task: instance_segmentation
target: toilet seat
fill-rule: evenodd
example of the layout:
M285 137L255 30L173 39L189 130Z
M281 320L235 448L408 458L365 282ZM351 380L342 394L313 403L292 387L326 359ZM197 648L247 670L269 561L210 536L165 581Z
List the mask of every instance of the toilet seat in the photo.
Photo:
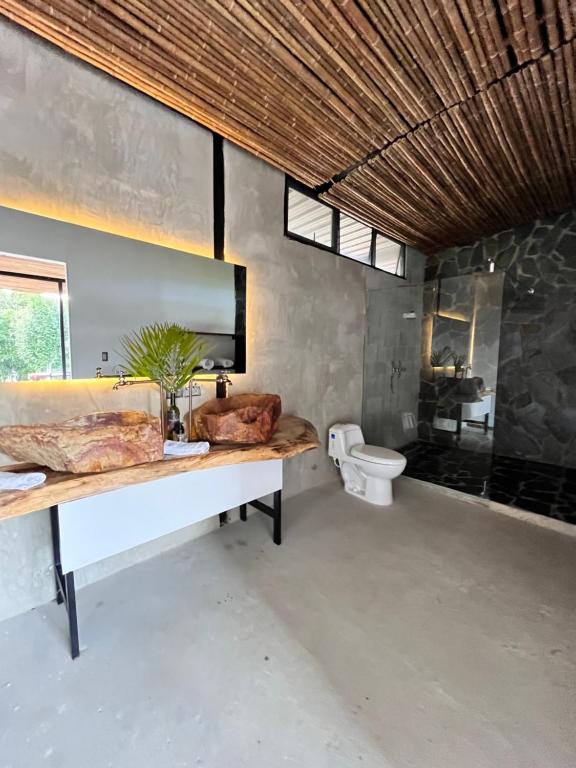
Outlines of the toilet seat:
M361 444L352 447L350 453L351 456L362 459L368 462L377 464L394 466L404 465L406 460L404 456L396 451L379 446Z

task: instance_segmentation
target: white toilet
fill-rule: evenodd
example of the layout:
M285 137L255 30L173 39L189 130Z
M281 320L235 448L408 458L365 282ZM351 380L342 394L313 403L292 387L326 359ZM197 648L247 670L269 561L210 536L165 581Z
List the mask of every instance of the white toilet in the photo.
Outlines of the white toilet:
M373 504L382 506L391 504L393 500L392 487L392 480L402 473L406 465L406 458L396 451L382 447L365 444L361 428L353 424L334 424L329 431L328 452L341 472L346 491L351 494Z

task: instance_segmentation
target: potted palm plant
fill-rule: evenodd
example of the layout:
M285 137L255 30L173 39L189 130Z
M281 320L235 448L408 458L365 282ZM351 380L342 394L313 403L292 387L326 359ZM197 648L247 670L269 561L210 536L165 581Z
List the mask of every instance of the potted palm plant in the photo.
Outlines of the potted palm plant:
M170 404L166 419L167 437L171 437L176 424L180 422L180 416L176 401L177 392L185 387L190 381L201 360L205 357L207 350L207 343L195 333L178 324L165 322L148 325L133 333L122 337L123 357L130 375L148 378L159 383L168 396Z

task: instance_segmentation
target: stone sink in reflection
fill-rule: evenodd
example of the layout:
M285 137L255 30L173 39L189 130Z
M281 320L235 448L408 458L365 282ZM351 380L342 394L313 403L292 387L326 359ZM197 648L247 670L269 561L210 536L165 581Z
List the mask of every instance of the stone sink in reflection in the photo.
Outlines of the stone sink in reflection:
M56 471L76 473L95 473L163 459L163 439L159 420L143 411L119 411L88 414L55 424L20 425L0 427L0 450L17 461L45 466Z

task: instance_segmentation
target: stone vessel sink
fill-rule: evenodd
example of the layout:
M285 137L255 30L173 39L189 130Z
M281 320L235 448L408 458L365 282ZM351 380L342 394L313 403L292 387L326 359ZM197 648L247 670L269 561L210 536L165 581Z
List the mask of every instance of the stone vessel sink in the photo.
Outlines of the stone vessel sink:
M214 444L251 444L266 443L275 432L281 413L281 398L274 394L243 394L227 398L210 400L194 411L192 415L194 428L198 438Z
M28 462L48 467L52 470L75 473L95 473L163 459L163 439L159 420L142 411L121 411L96 413L79 417L60 423L0 427L0 450L18 461Z

